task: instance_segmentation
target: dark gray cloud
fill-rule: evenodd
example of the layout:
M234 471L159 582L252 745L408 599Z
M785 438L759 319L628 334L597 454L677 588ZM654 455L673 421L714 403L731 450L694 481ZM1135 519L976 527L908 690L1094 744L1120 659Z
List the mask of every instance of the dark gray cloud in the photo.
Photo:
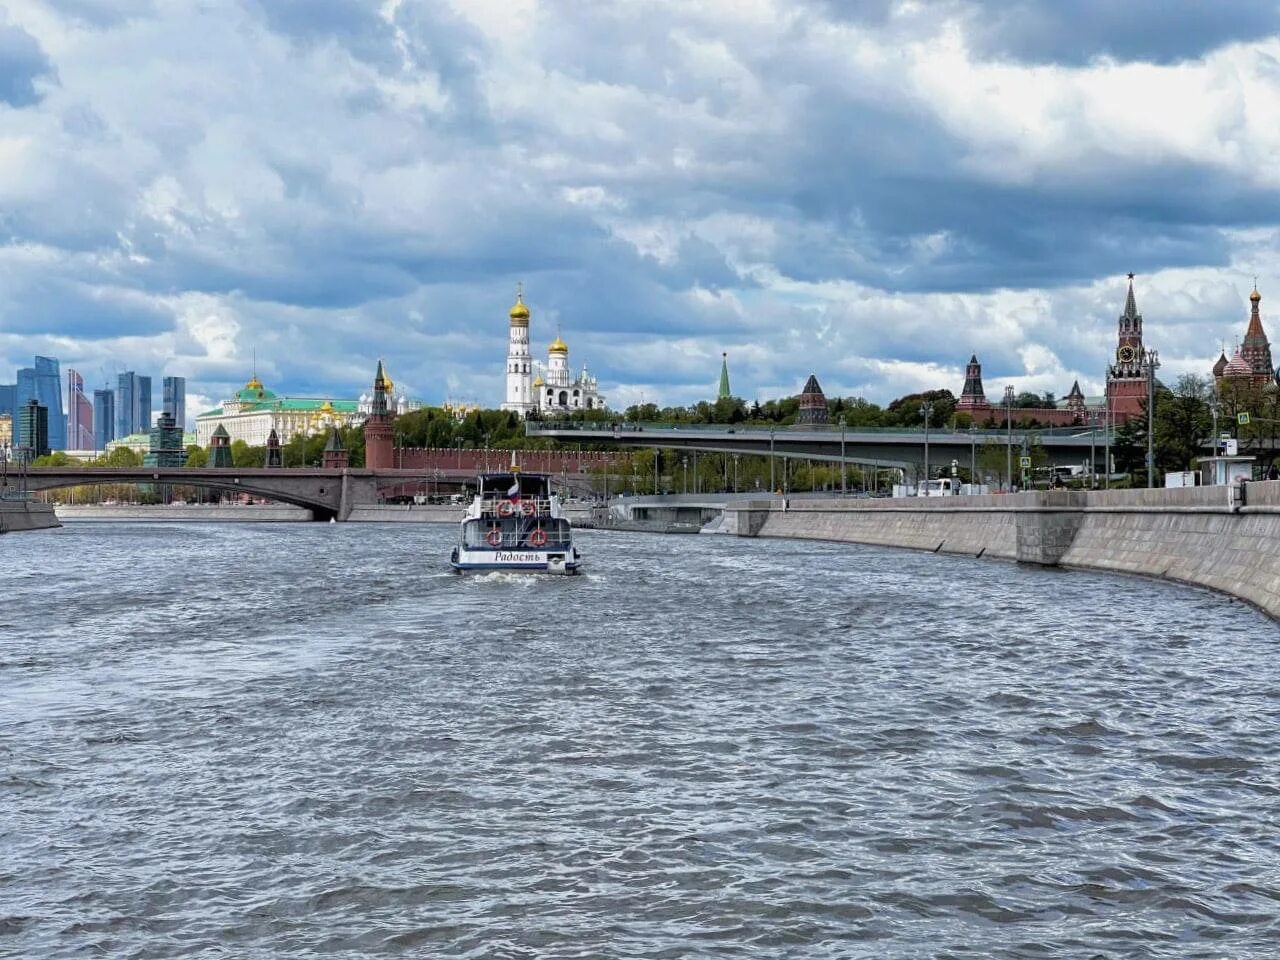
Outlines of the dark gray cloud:
M273 31L300 43L335 42L346 48L360 59L392 69L398 63L392 27L379 15L377 4L348 0L248 0Z
M97 28L113 27L130 20L152 15L155 11L155 0L44 0L48 6L64 15Z
M1168 63L1194 58L1229 43L1254 40L1280 32L1280 6L1272 0L1237 0L1229 4L1190 0L1001 0L997 2L969 4L968 33L978 53L1030 62L1080 64L1103 56L1122 61Z
M36 85L37 80L54 77L53 67L37 40L21 28L5 21L3 11L0 9L0 101L15 107L26 107L38 103L41 97Z
M1209 23L1192 4L1161 4L1169 23L1139 30L1154 5L942 2L933 4L807 2L711 13L693 7L542 2L533 18L416 0L392 8L359 0L246 0L217 10L100 0L41 0L45 6L93 27L56 96L33 100L52 67L28 33L24 127L6 156L27 174L0 186L0 236L14 247L40 248L39 269L0 245L0 331L97 342L99 338L177 338L180 357L217 392L256 347L284 388L336 395L364 382L378 352L397 356L397 376L432 400L450 394L495 402L512 287L523 278L535 309L535 354L563 327L577 365L586 359L607 382L671 386L673 400L702 374L713 385L721 348L735 358L735 383L801 383L807 374L905 386L910 368L955 367L977 349L992 375L1099 368L1123 295L1122 273L1228 267L1240 259L1239 229L1276 223L1280 201L1263 176L1244 176L1236 155L1257 128L1238 98L1226 97L1211 151L1187 150L1184 138L1091 139L1100 108L1057 70L1052 110L989 125L978 106L921 85L912 51L961 25L971 57L1078 65L1101 55L1174 62L1273 26L1261 5L1246 5L1234 24ZM1148 317L1215 315L1233 294L1153 298ZM1057 123L1084 137L1069 163L1054 154ZM1000 294L1009 288L1041 291L1049 307ZM961 88L982 63L951 64Z

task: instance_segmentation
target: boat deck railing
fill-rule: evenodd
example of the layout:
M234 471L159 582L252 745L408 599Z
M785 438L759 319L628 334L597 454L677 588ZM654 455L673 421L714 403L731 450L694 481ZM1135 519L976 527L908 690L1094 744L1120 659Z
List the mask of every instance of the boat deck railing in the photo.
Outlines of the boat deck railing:
M525 530L505 530L494 526L487 531L483 545L470 546L470 549L481 549L485 546L494 549L535 549L539 550L567 548L572 542L570 538L560 539L555 530L536 528ZM539 529L545 538L540 544L535 534Z
M536 498L522 499L518 502L514 502L502 497L497 498L486 498L481 503L481 516L487 517L492 516L504 517L511 516L522 516L526 517L543 516L550 516L552 511L552 501L548 498Z

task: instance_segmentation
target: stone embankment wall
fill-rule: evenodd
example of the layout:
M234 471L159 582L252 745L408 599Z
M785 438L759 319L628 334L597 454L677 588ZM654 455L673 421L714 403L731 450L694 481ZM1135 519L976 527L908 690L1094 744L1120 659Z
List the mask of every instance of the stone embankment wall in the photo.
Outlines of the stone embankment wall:
M403 505L389 504L354 506L347 522L451 523L456 525L462 521L467 507L457 504L410 504ZM571 505L565 507L565 514L573 525L591 525L593 517L590 505Z
M355 506L347 518L348 522L448 523L460 523L466 510L462 505L429 504L374 504Z
M197 522L201 521L222 522L302 522L313 520L312 511L289 505L170 504L143 506L139 505L109 504L105 505L60 505L55 508L59 519L70 522L85 521L174 521Z
M55 528L61 526L51 505L36 502L14 501L0 501L0 533L17 532Z
M762 503L742 504L726 513L726 526L740 535L810 538L912 548L1160 577L1215 589L1249 601L1275 617L1280 617L1280 482L1248 483L1243 504L1233 503L1227 487L1081 492L1060 491L969 497L867 500L791 501L785 505Z

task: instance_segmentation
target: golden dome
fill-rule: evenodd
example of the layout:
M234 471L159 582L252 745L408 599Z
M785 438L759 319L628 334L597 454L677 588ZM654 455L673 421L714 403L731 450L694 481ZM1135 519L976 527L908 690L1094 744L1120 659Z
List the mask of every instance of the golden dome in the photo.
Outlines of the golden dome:
M545 382L541 375L538 375L533 382L532 386L535 388L540 388L545 386Z
M330 414L335 412L335 409L329 399L325 399L318 410L322 414Z
M246 390L260 390L264 389L262 382L254 374L248 382L245 387Z
M523 322L527 324L530 316L530 311L523 301L522 294L518 294L516 303L512 307L509 312L509 318L514 322Z
M558 334L549 347L549 352L552 353L567 354L569 349L566 343L565 343Z
M1257 289L1256 284L1253 290L1249 297L1250 301L1256 303L1261 300L1261 296Z

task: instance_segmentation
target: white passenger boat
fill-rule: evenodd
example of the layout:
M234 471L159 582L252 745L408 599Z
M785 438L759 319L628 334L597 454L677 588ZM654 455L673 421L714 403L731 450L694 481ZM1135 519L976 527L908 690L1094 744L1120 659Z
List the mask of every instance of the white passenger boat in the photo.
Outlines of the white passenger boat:
M479 487L461 523L459 544L453 548L450 564L457 571L519 571L573 574L579 570L581 556L572 543L570 523L564 516L560 497L551 491L550 476L513 472L485 474L478 477Z

